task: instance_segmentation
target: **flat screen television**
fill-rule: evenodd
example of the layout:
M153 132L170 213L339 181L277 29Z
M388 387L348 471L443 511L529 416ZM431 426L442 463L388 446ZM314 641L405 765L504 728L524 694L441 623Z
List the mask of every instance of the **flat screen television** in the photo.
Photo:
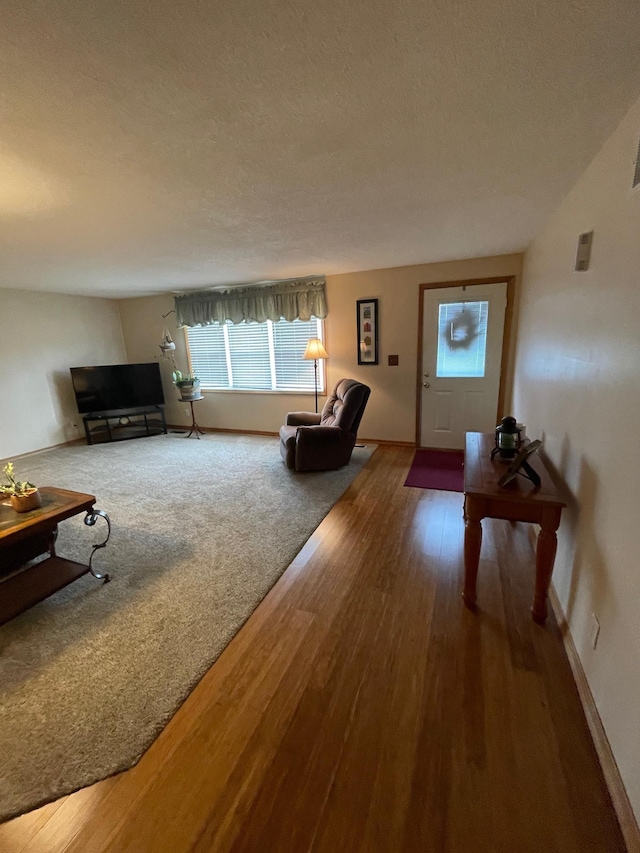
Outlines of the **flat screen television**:
M81 414L146 407L165 404L159 364L156 362L148 363L77 367L70 368L78 409Z

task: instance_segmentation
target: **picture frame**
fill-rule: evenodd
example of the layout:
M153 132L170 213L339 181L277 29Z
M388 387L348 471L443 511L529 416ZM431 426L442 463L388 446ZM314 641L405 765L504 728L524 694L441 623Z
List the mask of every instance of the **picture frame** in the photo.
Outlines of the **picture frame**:
M541 479L535 470L528 464L528 460L538 449L542 445L542 441L538 439L526 445L517 455L509 465L506 471L498 481L498 486L503 487L509 484L519 474L527 478L538 488L541 484Z
M357 323L357 339L358 365L375 365L379 364L378 345L378 299L363 299L356 302Z

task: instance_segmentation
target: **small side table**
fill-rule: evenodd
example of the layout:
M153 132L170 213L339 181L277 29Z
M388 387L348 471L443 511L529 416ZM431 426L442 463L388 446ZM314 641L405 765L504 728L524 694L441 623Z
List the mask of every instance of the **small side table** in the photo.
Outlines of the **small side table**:
M556 488L541 458L536 456L536 469L541 478L541 485L537 487L524 478L517 478L504 488L497 485L506 467L489 456L495 442L494 434L466 432L464 495L464 517L465 521L464 550L465 577L463 598L468 607L473 607L476 602L476 586L482 537L482 520L486 517L539 524L541 529L537 540L535 590L532 608L533 620L542 625L547 615L547 597L556 553L557 535L562 510L566 505Z
M195 416L193 405L195 401L196 402L205 398L201 395L190 399L181 398L181 402L187 402L190 404L191 414L192 420L191 429L187 436L187 437L191 437L195 432L195 437L199 440L201 435L204 435L204 433L199 427L196 421Z

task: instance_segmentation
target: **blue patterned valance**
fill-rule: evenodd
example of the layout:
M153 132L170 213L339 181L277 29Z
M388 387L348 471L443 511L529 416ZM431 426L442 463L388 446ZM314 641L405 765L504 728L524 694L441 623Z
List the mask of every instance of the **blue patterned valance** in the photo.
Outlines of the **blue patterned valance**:
M281 319L292 321L296 319L307 321L313 316L322 319L327 316L326 293L326 278L317 276L300 279L270 282L221 290L200 291L175 297L176 318L178 326L200 326L227 322L231 323L277 321Z

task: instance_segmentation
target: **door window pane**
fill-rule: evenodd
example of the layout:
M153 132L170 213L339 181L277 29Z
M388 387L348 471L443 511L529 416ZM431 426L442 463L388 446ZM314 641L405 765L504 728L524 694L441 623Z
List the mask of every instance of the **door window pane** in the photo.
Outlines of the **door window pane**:
M485 376L485 366L488 312L489 301L447 303L439 305L436 376L442 378L479 378Z

